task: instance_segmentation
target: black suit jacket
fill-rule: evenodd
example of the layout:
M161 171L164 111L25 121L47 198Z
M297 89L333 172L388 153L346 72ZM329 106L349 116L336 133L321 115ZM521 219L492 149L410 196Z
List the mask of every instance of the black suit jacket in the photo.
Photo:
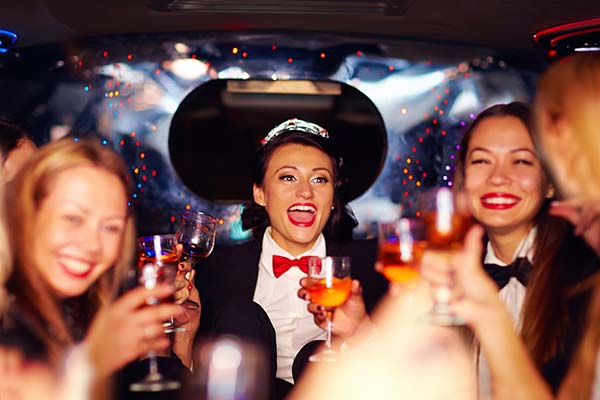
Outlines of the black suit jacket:
M244 244L229 246L217 246L210 257L196 267L196 275L195 282L199 291L202 305L202 311L199 332L210 332L216 313L223 304L229 301L252 301L258 277L258 267L263 241L255 240ZM377 242L373 239L368 240L355 240L341 246L331 242L327 242L327 253L331 256L351 256L351 266L353 278L358 279L363 287L363 297L368 311L370 312L387 290L388 283L383 276L374 270L377 253Z

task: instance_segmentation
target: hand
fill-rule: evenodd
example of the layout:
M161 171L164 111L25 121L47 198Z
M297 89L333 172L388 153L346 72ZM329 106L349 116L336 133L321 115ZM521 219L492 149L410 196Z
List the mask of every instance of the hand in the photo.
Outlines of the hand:
M362 288L358 280L353 280L350 295L344 304L336 308L333 314L333 334L345 339L353 336L358 333L359 329L366 324L370 324L370 320L367 314L362 294ZM311 300L310 293L306 290L307 278L303 278L300 282L301 287L298 291L298 297L310 302L307 306L308 311L313 314L315 322L320 328L325 329L327 324L327 316L326 307L312 302Z
M169 303L147 306L147 299L152 297L158 299L163 299L173 294L174 288L170 286L160 285L150 290L140 287L132 290L113 303L102 308L97 314L89 329L84 342L88 349L91 362L96 368L96 378L103 378L139 357L145 355L150 351L161 351L167 349L170 343L163 331L163 322L172 317L179 317L181 310L179 306Z
M196 333L199 327L201 312L201 304L198 290L194 285L195 269L189 273L190 280L186 282L186 290L188 294L187 298L178 305L182 311L181 315L173 319L175 326L183 327L185 331L178 331L174 333L173 340L173 350L185 365L190 369L192 362L192 351Z
M552 215L563 218L570 222L575 228L575 235L581 235L591 248L600 256L600 199L594 200L572 199L564 201L556 201L552 202L549 212Z

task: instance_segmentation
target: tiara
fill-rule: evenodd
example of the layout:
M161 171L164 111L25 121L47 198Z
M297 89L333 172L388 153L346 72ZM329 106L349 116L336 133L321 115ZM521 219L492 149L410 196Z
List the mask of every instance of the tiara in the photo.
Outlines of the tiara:
M330 138L327 130L316 124L295 118L292 118L281 123L271 130L265 137L261 142L263 146L274 138L283 133L290 131L297 131L316 135L325 138Z

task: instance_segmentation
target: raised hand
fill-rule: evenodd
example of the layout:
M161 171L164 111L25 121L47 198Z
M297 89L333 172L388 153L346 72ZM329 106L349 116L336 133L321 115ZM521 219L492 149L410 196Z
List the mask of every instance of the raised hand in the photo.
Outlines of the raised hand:
M130 291L113 303L102 308L98 313L89 329L84 342L88 349L90 359L95 368L97 378L105 377L134 360L152 351L161 351L167 349L170 345L170 341L163 331L163 322L172 316L179 317L182 312L181 307L171 303L160 304L149 307L145 307L149 298L163 299L173 294L174 287L159 284L155 289L148 289L139 287Z
M553 201L548 212L552 215L563 218L570 222L575 228L575 235L581 235L588 244L600 257L600 198L594 201L579 199L571 199L563 201Z

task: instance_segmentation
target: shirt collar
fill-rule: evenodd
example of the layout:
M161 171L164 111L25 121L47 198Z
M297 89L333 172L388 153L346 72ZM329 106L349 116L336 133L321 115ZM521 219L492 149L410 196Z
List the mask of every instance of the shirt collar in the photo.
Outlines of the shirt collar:
M537 232L537 227L532 227L529 232L519 243L512 258L514 260L519 257L526 257L531 263L534 255L534 245L535 239ZM503 266L508 265L499 259L498 259L494 252L493 248L489 240L487 244L487 249L484 261L484 263L490 263L499 265Z
M318 236L317 240L312 248L307 251L300 254L295 257L280 247L273 239L271 233L271 227L269 226L265 231L263 237L261 255L259 265L263 267L268 273L270 275L274 277L272 265L272 259L273 255L283 256L292 259L297 259L303 256L310 255L321 257L326 256L326 243L322 233Z

